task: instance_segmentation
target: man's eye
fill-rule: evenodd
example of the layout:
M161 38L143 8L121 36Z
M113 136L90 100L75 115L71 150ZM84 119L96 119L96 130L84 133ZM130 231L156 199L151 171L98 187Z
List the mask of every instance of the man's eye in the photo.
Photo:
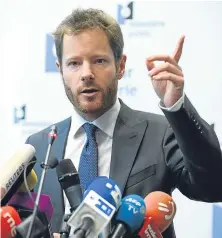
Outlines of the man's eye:
M80 66L81 62L76 61L72 61L68 63L68 68L71 70L77 70Z
M101 64L105 63L107 61L104 59L98 59L97 58L96 63Z
M70 66L78 66L80 64L77 62L71 62L67 65Z

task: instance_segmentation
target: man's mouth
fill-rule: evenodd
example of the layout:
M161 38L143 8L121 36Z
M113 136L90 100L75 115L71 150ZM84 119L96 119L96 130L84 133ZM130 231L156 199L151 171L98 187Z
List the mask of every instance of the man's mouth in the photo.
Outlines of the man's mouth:
M82 94L89 96L92 96L96 94L99 90L95 88L86 88L82 90L81 93Z

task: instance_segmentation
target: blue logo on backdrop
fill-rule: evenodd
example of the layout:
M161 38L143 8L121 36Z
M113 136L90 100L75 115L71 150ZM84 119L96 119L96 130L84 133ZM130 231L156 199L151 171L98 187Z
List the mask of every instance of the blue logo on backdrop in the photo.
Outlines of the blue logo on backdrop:
M222 221L222 206L220 205L213 205L213 219L212 219L213 221L212 230L213 228L212 233L212 238L221 238L222 232L221 219Z
M19 123L21 121L25 121L26 117L26 106L24 103L23 105L16 107L14 107L13 112L13 116L14 120L13 120L15 124Z
M25 136L27 137L28 136L35 133L40 130L47 127L52 124L52 122L36 121L30 121L28 117L28 105L26 104L21 104L20 106L14 107L13 108L13 121L15 125L21 128L21 133Z
M130 26L127 30L128 37L141 37L145 38L150 37L154 34L156 34L156 30L157 28L161 29L165 26L165 22L161 20L152 19L148 19L151 18L147 15L146 16L147 19L142 20L136 20L138 14L139 17L140 13L140 12L136 15L135 13L136 9L135 5L138 4L138 11L142 8L141 4L132 1L125 4L121 3L117 5L117 22L121 25L122 25L126 24Z
M131 2L126 5L122 4L118 4L117 7L117 22L120 24L124 24L125 22L125 20L129 20L133 19L133 14L134 10L133 8L134 2Z
M53 37L49 34L47 34L46 37L46 49L45 66L45 72L58 72L58 67L57 69L56 62L55 64L57 58L55 54L55 46Z

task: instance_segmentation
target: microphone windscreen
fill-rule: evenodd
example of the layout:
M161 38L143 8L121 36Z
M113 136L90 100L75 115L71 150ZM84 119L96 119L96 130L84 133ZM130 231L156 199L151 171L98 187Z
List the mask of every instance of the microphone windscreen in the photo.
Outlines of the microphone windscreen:
M58 159L54 157L50 158L50 159L48 163L48 164L51 169L54 169L59 163Z
M16 236L16 229L15 231L16 226L20 224L21 223L21 219L19 216L19 215L15 209L16 208L14 208L10 206L4 206L0 208L0 212L1 220L0 225L1 223L1 238L11 238Z
M35 149L32 145L28 144L24 144L21 148L16 151L10 159L10 160L6 161L6 164L0 168L0 176L1 186L5 188L6 190L5 195L2 197L1 202L2 205L6 205L9 200L13 196L24 181L24 174L25 168L27 168L26 173L26 177L27 177L29 173L30 173L36 162L35 153Z
M26 179L27 181L28 189L29 191L33 190L35 186L38 182L38 180L37 175L33 169L32 169L30 173L29 174ZM27 192L27 189L24 182L23 183L20 187L19 186L18 192Z
M119 187L114 180L111 179L106 177L107 176L99 176L91 182L84 193L84 197L91 191L93 191L100 195L102 197L108 202L118 209L119 205L120 206L122 195L121 191Z
M37 194L38 193L32 192L31 192L33 200L32 201L27 192L18 192L11 198L8 204L8 205L22 209L22 208L32 210L34 209L34 201L36 200ZM40 211L45 213L47 217L48 221L50 221L53 214L53 207L50 196L43 194L41 194L40 197L39 206L38 206Z
M128 228L129 231L130 229L130 233L132 233L139 229L141 226L144 220L146 208L144 200L142 197L132 194L134 195L129 195L123 198L120 206L115 218L115 222L121 222L125 224Z
M159 191L149 193L145 198L146 210L146 216L148 217L152 217L153 220L158 227L161 233L166 230L173 220L176 212L176 205L174 201L171 196L166 193Z
M58 178L61 176L65 175L66 174L77 173L77 171L72 162L70 159L63 159L65 160L61 160L59 164L57 165L56 170Z

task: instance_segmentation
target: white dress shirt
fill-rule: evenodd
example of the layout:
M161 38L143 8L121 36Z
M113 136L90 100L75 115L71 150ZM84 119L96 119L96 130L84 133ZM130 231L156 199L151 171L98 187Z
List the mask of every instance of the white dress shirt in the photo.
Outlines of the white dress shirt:
M105 113L93 122L91 122L99 128L96 131L96 141L98 145L98 176L105 176L109 177L111 159L111 155L113 135L114 129L116 122L120 109L120 104L119 100L116 100L116 103ZM65 154L65 159L70 158L78 172L81 153L87 138L84 130L81 126L88 121L84 119L74 110L73 114L72 114L70 131L68 137ZM69 213L69 204L66 200L66 213Z
M96 141L98 145L98 176L105 176L109 177L111 158L113 135L116 122L121 106L119 100L117 99L114 105L105 113L94 121L91 123L99 127L96 131ZM78 172L81 153L83 148L86 141L86 135L82 125L88 121L84 120L74 109L71 119L71 125L66 146L64 159L70 158ZM183 104L184 100L184 95L170 108L166 108L159 104L159 107L164 110L173 111L178 111ZM70 206L64 193L65 203L65 212L66 214L70 213ZM102 237L108 237L107 232L108 234L108 229L104 229Z

